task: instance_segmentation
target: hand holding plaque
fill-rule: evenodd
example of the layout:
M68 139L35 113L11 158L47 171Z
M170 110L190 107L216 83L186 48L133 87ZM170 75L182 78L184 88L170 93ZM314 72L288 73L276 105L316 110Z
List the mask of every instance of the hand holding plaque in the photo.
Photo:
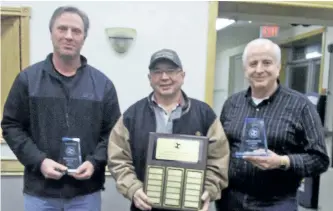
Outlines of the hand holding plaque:
M267 156L268 154L267 144L266 133L265 129L264 120L260 118L246 118L244 122L243 132L241 141L240 146L238 150L235 154L236 157L241 158L244 156Z
M63 137L62 140L61 150L62 158L62 163L68 168L67 171L69 173L75 173L77 168L82 164L81 155L80 139L79 138L75 138Z

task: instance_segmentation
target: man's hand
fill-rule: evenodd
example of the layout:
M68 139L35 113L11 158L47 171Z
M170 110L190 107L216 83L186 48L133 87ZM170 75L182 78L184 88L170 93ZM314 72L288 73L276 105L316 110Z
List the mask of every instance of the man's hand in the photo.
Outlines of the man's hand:
M59 180L65 173L67 169L67 167L52 160L47 158L45 158L42 163L40 168L41 172L44 176L44 177L48 179L52 179Z
M210 196L208 191L204 191L204 192L201 197L201 200L204 201L202 209L199 211L208 211L210 202Z
M86 162L82 163L76 171L76 172L68 174L74 177L75 179L80 180L85 180L90 178L94 172L94 167L90 161L84 161Z
M139 189L135 192L133 197L133 201L136 207L141 210L150 210L152 209L151 204L149 201L149 200L148 196L144 193L142 188Z
M259 168L263 170L274 169L279 168L281 165L281 160L284 159L288 159L288 157L284 156L277 155L277 154L270 150L268 150L268 156L244 156L243 158ZM289 163L289 159L287 162Z

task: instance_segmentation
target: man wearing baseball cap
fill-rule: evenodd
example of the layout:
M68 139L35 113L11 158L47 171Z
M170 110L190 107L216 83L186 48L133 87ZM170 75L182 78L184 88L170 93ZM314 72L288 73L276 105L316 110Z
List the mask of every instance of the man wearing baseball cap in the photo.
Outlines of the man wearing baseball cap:
M153 91L146 97L138 101L125 111L114 127L109 137L108 154L108 167L112 175L116 181L118 191L127 198L132 201L131 211L146 210L150 210L159 211L152 207L151 201L143 191L143 183L145 176L145 164L147 152L149 136L149 132L167 133L174 134L199 135L206 136L210 139L208 147L208 156L204 192L201 198L204 202L201 210L208 211L210 201L218 200L221 196L221 191L227 187L228 183L229 145L220 122L212 109L204 102L188 97L181 88L184 82L185 73L180 59L175 51L168 49L163 49L154 53L151 57L150 61L148 78Z

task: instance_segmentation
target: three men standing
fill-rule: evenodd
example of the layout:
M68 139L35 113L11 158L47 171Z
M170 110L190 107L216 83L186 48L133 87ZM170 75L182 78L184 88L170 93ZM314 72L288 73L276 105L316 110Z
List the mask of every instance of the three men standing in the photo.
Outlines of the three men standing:
M25 166L24 179L24 203L26 211L45 210L101 210L101 192L105 179L105 166L107 162L110 171L115 179L119 192L132 201L131 210L153 210L149 198L142 190L149 132L195 135L197 132L209 138L209 149L204 191L202 198L204 202L202 210L208 211L210 201L216 201L217 210L235 210L297 211L296 192L302 178L320 174L328 168L329 163L320 119L314 107L303 95L280 85L278 78L281 65L281 52L279 46L266 39L258 39L248 43L243 55L245 74L250 83L249 90L230 96L224 105L219 119L206 103L188 97L182 90L185 74L180 60L175 50L163 49L153 54L150 61L148 79L154 91L134 104L121 115L116 91L112 82L98 70L87 64L87 60L80 52L88 33L89 19L83 12L74 7L61 7L56 9L50 21L50 28L53 51L45 60L32 65L20 73L15 80L4 107L3 119L1 123L4 138L20 162ZM233 153L239 149L244 119L247 117L264 118L269 152L269 156L263 157L248 156L241 159L232 157ZM73 174L66 174L67 167L61 162L60 148L63 137L74 137L80 140L83 163Z

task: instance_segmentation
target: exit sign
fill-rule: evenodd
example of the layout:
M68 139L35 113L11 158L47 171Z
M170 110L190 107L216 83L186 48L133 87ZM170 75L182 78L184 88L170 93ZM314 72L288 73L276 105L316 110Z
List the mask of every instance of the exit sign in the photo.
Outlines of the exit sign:
M277 37L279 33L279 26L261 26L260 29L260 37L262 38L266 38Z

